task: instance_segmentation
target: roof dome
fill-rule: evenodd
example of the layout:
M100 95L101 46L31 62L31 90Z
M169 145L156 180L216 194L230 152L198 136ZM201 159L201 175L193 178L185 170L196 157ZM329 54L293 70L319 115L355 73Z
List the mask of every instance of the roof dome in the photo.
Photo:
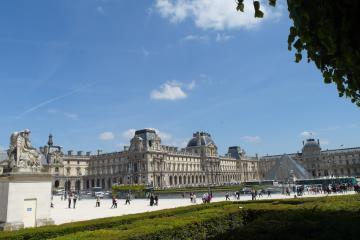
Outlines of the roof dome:
M313 147L320 148L320 146L319 141L317 141L314 139L307 139L304 145L304 148L308 148Z
M205 132L197 132L193 134L193 138L188 142L187 147L193 147L206 146L210 144L214 144L215 145L214 141L212 139L210 134Z

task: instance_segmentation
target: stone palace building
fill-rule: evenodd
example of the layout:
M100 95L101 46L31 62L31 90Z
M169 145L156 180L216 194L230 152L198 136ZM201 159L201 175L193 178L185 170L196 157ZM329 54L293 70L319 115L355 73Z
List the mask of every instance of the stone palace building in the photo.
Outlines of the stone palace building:
M320 146L320 141L310 138L303 142L303 146L301 152L279 155L264 156L260 158L259 169L260 178L264 178L274 165L280 159L285 155L291 158L304 167L307 172L314 178L329 177L337 177L344 176L355 177L360 176L360 147L328 150L322 150Z
M268 180L275 180L265 178L278 167L282 168L281 161L293 162L292 167L296 163L306 170L307 175L315 178L322 177L360 176L360 148L349 148L329 150L321 150L319 140L307 139L303 144L301 152L287 154L258 157L250 157L246 155L244 150L237 146L229 147L227 153L223 156L219 155L217 147L210 134L205 132L195 132L185 148L180 149L176 147L163 145L159 136L154 129L143 129L135 132L129 146L124 147L123 151L108 153L102 153L98 150L97 154L70 151L64 153L61 147L54 145L51 134L46 145L39 148L42 156L42 163L45 168L53 177L53 189L91 190L95 187L99 187L105 190L110 190L113 184L143 184L157 188L163 188L187 186L203 186L229 184L251 181ZM6 166L7 155L6 151L0 151L0 175Z
M259 180L259 157L248 157L239 146L229 147L228 153L223 156L219 155L217 147L210 134L203 132L196 132L183 150L173 146L162 145L160 136L152 129L137 130L129 145L124 147L123 151L102 154L99 152L93 155L89 152L78 151L75 155L73 151L68 151L66 155L60 146L54 145L51 134L46 146L40 147L40 151L43 157L42 163L47 171L53 175L53 187L61 189L82 190L90 190L95 187L99 187L105 190L110 190L113 184L143 184L157 188L162 188L188 186L202 186L228 184ZM6 152L0 152L0 161L6 159Z
M249 181L258 179L258 164L259 160L255 157L247 157L244 151L239 147L230 147L227 154L223 156L218 155L217 147L210 134L203 132L195 132L185 148L179 150L177 147L162 145L161 140L155 130L149 129L135 131L135 135L131 140L129 147L125 147L123 151L105 154L101 154L92 156L89 162L88 173L83 179L87 189L99 186L105 189L110 189L113 184L145 184L159 188L187 186L204 186Z

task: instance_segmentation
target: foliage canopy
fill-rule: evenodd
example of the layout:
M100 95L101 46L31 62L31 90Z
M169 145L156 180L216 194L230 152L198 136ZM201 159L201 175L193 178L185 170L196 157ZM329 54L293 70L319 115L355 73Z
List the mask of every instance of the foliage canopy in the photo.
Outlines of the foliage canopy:
M336 84L339 96L349 98L360 107L360 32L357 30L360 6L360 1L348 0L335 1L317 0L287 0L289 16L293 21L293 26L291 26L288 38L288 50L295 49L295 62L300 62L305 54L308 62L313 61L318 69L322 72L324 82L328 84L332 83ZM265 15L260 11L260 1L254 1L255 17L262 17ZM243 0L237 0L237 11L244 11L244 7ZM276 4L276 0L269 0L269 5L274 7Z

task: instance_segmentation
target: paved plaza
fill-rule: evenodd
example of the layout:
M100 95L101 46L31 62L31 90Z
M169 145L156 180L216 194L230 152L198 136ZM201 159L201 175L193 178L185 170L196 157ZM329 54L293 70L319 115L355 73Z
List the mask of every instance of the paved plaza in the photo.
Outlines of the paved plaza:
M118 199L118 208L111 208L112 203L112 199L102 199L100 207L95 207L95 199L88 199L78 200L75 209L68 209L68 201L61 200L59 196L54 196L53 202L55 207L51 209L51 216L55 223L55 224L59 224L71 222L101 218L131 214L146 212L179 207L193 205L188 197L184 198L159 199L159 206L149 206L149 200L145 199L133 199L130 205L125 205L125 199ZM274 194L270 197L264 196L259 199L278 199L293 198L293 196L287 196L280 194ZM251 200L251 195L242 195L239 201L247 201ZM305 195L302 197L323 197L327 194L310 194L309 195ZM211 202L217 202L224 201L226 197L214 197ZM198 196L196 204L202 204L201 198ZM231 201L235 201L235 197L231 197ZM355 194L351 191L345 194ZM341 194L331 194L332 196Z

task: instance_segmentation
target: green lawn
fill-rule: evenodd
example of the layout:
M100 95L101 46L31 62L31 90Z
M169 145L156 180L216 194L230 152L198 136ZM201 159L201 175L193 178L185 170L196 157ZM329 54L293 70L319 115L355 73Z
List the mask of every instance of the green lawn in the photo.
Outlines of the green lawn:
M252 202L223 202L204 205L199 205L139 214L86 221L32 229L28 229L12 232L0 232L0 239L84 239L88 240L95 239L227 239L359 239L360 213L360 195L353 195L349 196L341 196L317 198L306 198L282 200L268 200Z

